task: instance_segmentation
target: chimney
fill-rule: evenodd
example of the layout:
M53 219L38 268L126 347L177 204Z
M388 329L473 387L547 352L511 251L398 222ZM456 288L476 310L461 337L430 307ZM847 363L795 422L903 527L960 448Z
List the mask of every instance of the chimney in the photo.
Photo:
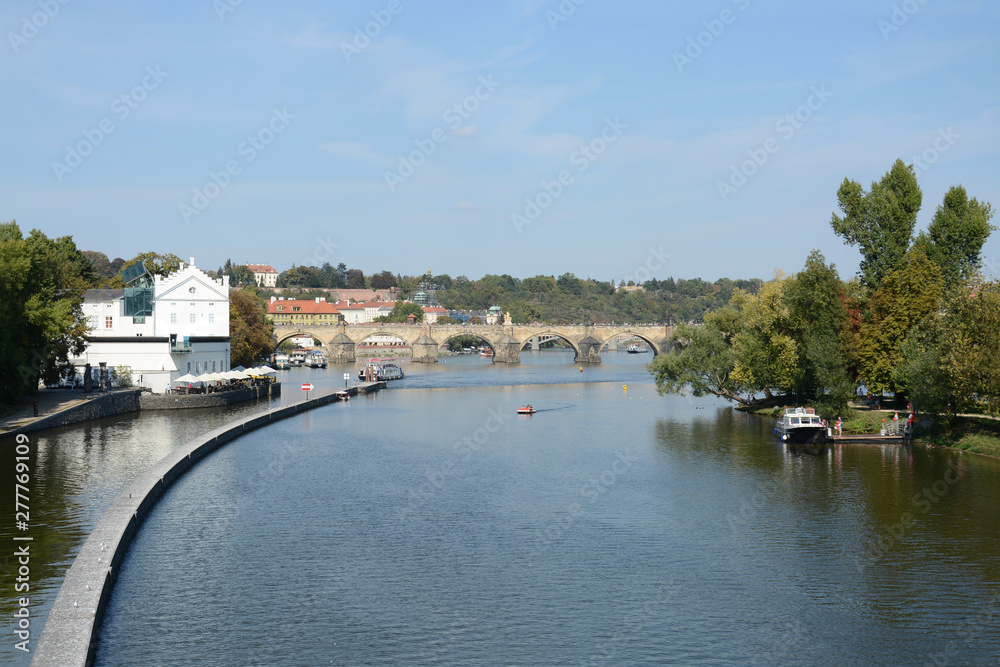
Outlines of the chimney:
M195 265L195 259L194 257L190 257L189 260L189 266L194 267Z
M272 295L270 298L270 302L272 303L276 301L277 299L278 298Z
M315 303L320 303L320 297L315 297Z

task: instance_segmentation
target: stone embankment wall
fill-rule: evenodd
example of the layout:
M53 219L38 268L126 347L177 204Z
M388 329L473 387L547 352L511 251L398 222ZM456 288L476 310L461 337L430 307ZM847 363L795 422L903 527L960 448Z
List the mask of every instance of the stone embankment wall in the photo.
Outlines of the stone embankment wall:
M67 573L47 620L32 663L33 667L84 667L92 663L96 650L102 618L120 566L131 542L144 519L167 488L200 460L220 447L246 433L311 409L338 401L340 390L302 402L278 408L229 423L192 441L165 457L140 476L114 502L87 539ZM346 392L353 395L375 391L385 387L385 382L359 384Z
M141 410L165 410L223 406L245 401L281 395L281 383L275 383L264 386L259 386L217 393L189 395L173 394L144 394L140 399Z
M12 430L3 437L11 436L17 433L28 433L50 428L69 425L85 421L123 414L140 410L140 399L141 389L133 390L118 390L108 393L95 395L84 402Z

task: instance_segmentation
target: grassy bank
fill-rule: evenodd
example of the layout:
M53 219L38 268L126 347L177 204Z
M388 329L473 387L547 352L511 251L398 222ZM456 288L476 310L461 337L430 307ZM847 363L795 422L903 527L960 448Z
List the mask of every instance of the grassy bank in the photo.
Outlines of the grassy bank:
M1000 421L982 417L956 417L950 423L942 420L927 426L919 426L915 432L915 438L933 444L952 447L966 451L1000 457Z

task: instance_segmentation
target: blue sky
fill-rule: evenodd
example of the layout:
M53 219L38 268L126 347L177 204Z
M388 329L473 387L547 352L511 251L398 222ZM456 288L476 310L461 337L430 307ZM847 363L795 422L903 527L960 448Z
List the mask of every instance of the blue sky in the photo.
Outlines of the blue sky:
M71 234L80 247L128 258L142 251L171 252L213 269L225 261L271 263L277 270L326 260L371 272L528 275L569 273L603 280L652 277L763 277L800 270L810 249L819 248L846 278L856 273L859 254L835 236L828 225L844 177L870 185L898 159L917 164L924 201L917 229L926 227L949 186L962 183L971 195L1000 206L1000 5L988 2L846 2L515 0L494 2L186 0L167 2L6 1L0 9L0 79L5 94L0 131L0 218L56 236ZM1000 276L1000 232L985 247L986 273Z

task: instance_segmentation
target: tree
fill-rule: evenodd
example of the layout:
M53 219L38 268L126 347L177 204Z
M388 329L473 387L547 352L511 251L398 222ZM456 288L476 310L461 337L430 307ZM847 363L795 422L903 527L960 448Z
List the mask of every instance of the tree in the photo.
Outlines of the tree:
M797 342L791 335L788 309L784 302L784 290L787 280L779 272L773 280L766 283L756 295L738 289L729 304L738 312L738 325L733 336L732 350L734 358L733 378L749 391L762 391L770 398L772 388L789 391L796 385L798 364Z
M898 159L878 183L873 182L870 191L866 193L860 184L845 178L837 193L839 207L845 216L832 215L831 224L836 234L844 238L846 243L858 246L862 256L860 268L863 283L870 290L877 289L887 275L900 266L910 245L917 214L921 206L922 196L913 168Z
M73 368L69 358L83 353L86 346L87 324L82 312L83 292L98 278L91 262L75 245L70 236L51 239L35 229L26 239L15 222L0 224L0 332L0 400L12 403L26 393L35 393L40 380L56 382Z
M262 357L266 356L273 348L273 324L267 316L265 302L260 297L255 287L248 287L243 289L230 291L230 341L232 366L253 366Z
M799 345L799 372L797 390L804 394L820 397L823 412L833 415L847 411L849 399L853 396L855 387L852 370L856 364L853 351L854 331L845 286L838 276L834 265L827 266L821 253L815 250L808 256L804 269L786 284L785 297L789 310L790 324Z
M952 288L970 279L981 266L981 249L995 227L988 223L994 213L989 203L981 203L974 198L970 201L964 188L959 185L949 189L944 198L943 204L938 207L926 233L922 232L915 241L941 269L946 288Z
M408 315L412 314L416 316L416 322L422 322L424 314L422 307L418 304L406 302L398 300L389 315L376 318L375 322L398 323L405 323Z
M735 359L733 352L733 338L738 325L739 314L733 307L727 306L719 310L706 314L703 325L697 326L682 324L678 326L671 340L672 350L658 356L646 367L654 376L659 394L682 393L688 386L695 397L712 394L745 404L746 400L737 395L746 388L733 374Z
M150 274L155 275L166 276L179 270L183 261L177 256L169 253L163 254L152 252L145 252L137 255L130 260L124 262L120 268L118 273L109 283L111 287L119 289L124 287L124 282L122 278L122 271L140 262L144 264Z
M861 322L858 354L863 378L868 390L879 393L898 390L892 370L902 361L900 346L915 325L938 310L943 290L943 279L940 268L918 247L907 252L902 266L889 274L879 289L872 293L869 303L868 316Z
M370 285L373 290L382 290L397 286L397 281L391 272L384 270L377 274L373 274L370 278Z
M350 289L361 289L365 288L365 278L363 272L358 269L349 269L347 272L347 287Z
M101 252L93 251L82 251L82 253L90 262L95 272L99 278L98 282L103 283L111 280L119 271L114 269L107 255Z
M256 279L253 273L247 265L233 265L228 274L230 278L230 285L235 286L244 285L242 286L256 285Z
M948 344L945 348L941 361L956 400L956 408L1000 416L1000 347L997 343L1000 326L1000 283L974 281L966 291L951 304L947 317L946 331Z

